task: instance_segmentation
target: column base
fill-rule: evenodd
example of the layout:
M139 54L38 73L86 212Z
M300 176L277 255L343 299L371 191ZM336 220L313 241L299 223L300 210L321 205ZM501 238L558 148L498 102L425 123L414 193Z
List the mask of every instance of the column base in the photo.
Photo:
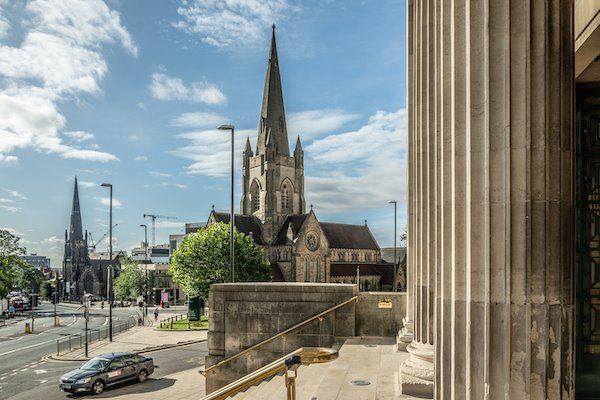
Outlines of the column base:
M410 358L403 363L400 368L401 388L402 394L427 398L433 398L434 388L434 363L433 365L434 350L433 346L413 341L408 345L406 349L410 354Z
M400 351L407 351L407 347L413 340L413 322L408 320L405 316L403 319L403 328L398 332L396 340L397 350Z

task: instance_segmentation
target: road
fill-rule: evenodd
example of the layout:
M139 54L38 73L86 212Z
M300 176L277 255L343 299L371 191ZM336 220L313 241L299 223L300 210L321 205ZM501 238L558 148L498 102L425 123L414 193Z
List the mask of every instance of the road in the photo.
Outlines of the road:
M24 325L32 320L22 321L15 324L0 328L0 399L5 399L18 393L23 392L57 379L61 374L70 369L72 365L61 364L42 361L43 357L56 352L56 340L74 334L79 334L84 331L85 323L82 311L75 306L69 305L57 305L57 312L62 326L54 328L53 309L53 304L45 303L35 309L34 334L24 334ZM88 327L92 329L97 329L108 325L108 310L91 309ZM132 308L115 308L113 314L113 322L127 321L131 316L136 314L137 310Z
M155 363L158 367L145 384L135 383L127 384L108 389L101 395L92 398L108 398L126 395L130 393L143 393L156 390L173 384L173 380L164 377L174 373L195 368L199 369L204 363L204 356L208 354L206 342L147 353L145 355L153 358ZM33 378L36 382L36 387L22 391L10 398L10 400L35 400L39 399L50 400L62 400L73 397L59 390L57 384L59 377L64 373L78 367L81 363L50 362L46 361L41 365L32 366L25 375ZM47 372L37 374L35 370L46 370ZM92 397L86 394L85 398ZM202 379L199 374L197 379Z

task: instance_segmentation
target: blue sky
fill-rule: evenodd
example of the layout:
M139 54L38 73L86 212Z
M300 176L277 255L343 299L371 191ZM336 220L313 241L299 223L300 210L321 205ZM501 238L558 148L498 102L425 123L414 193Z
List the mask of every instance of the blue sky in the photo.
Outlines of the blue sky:
M405 71L405 3L397 0L354 1L230 0L38 0L22 1L0 0L0 228L7 228L21 236L29 251L49 255L55 267L61 263L64 231L68 224L74 175L79 177L83 224L98 239L107 229L106 190L98 186L103 182L113 183L115 199L115 246L128 250L143 240L143 213L155 213L178 218L158 223L157 242L165 242L170 233L180 233L185 222L206 221L212 203L218 210L228 210L228 138L213 129L222 121L237 125L238 159L247 135L255 142L272 23L277 24L277 41L291 145L299 133L305 152L306 198L322 221L362 223L366 218L381 246L391 246L393 239L393 208L386 202L393 197L399 201L398 226L405 227L406 158ZM241 162L236 163L236 198L240 197Z

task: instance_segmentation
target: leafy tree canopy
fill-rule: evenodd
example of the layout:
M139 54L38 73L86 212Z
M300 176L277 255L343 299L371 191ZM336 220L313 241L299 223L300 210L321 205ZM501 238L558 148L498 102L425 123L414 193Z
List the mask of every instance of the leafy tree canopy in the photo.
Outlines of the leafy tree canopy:
M114 284L115 294L116 298L120 300L131 300L133 301L143 294L145 281L145 272L138 263L129 258L121 265L121 269L119 275L115 280Z
M171 258L171 266L169 270L175 281L181 284L188 295L207 298L210 285L230 281L230 241L229 224L218 223L190 235L186 236ZM234 235L235 255L235 282L268 281L271 275L271 268L269 262L265 259L261 248L256 245L251 237L236 231Z
M35 290L43 280L41 272L31 265L22 260L19 256L26 254L26 249L19 244L20 238L14 235L7 230L0 229L0 298L6 297L9 292L14 289Z

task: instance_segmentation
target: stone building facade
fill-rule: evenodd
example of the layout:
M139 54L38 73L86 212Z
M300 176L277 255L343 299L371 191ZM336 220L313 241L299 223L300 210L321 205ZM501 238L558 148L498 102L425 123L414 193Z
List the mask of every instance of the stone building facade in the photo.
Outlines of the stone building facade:
M600 2L587 0L525 1L440 1L408 0L408 300L405 328L401 334L411 358L400 367L403 393L433 396L438 399L600 399L600 310L598 234L600 113Z
M258 130L258 139L255 153L247 139L242 161L242 192L240 208L241 214L235 215L235 226L238 231L251 235L257 244L262 247L273 268L272 280L291 282L356 282L356 267L363 270L360 280L363 290L392 290L394 282L394 264L382 260L381 251L367 224L355 225L320 222L312 208L307 211L304 193L304 153L299 135L296 141L294 152L290 154L287 129L274 27L271 43ZM230 214L213 211L209 215L207 226L219 222L229 223Z

